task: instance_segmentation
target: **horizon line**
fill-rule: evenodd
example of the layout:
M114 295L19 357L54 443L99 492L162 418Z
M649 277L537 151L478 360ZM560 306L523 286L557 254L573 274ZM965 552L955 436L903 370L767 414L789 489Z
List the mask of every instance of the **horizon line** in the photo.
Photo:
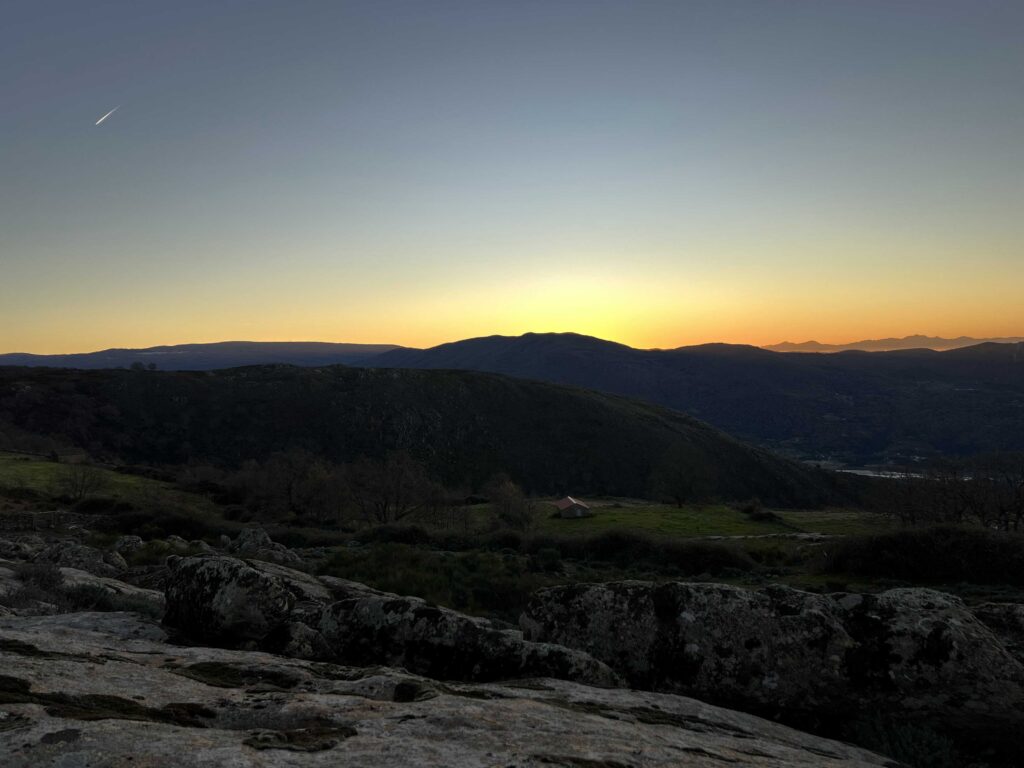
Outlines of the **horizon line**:
M1012 343L1024 340L1024 333L1018 336L992 336L976 337L963 334L949 337L919 333L905 335L858 339L841 342L824 342L813 339L797 342L785 340L768 344L758 344L750 342L729 342L713 340L681 344L677 346L635 346L618 340L575 331L528 331L518 334L503 334L499 333L468 336L425 346L418 346L389 342L329 341L318 339L287 339L283 340L225 339L210 341L190 341L154 344L147 346L112 346L84 351L56 352L0 351L1 356L22 355L45 357L100 354L104 352L137 351L188 346L211 346L223 344L308 344L347 345L365 347L386 347L423 350L470 340L499 337L504 338L519 338L529 335L574 335L617 344L644 351L660 351L716 344L750 347L769 350L774 347L818 345L824 347L842 347L860 344L925 339L939 341L971 341L979 343L993 342Z

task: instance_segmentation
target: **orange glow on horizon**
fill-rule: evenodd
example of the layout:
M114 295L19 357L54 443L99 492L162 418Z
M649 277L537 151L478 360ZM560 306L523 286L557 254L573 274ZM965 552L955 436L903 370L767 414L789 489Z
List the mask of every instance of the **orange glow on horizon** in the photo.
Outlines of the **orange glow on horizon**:
M337 282L295 272L282 282L256 273L233 294L214 283L189 293L172 293L144 303L129 296L65 295L61 302L29 309L33 322L6 326L0 351L54 354L233 340L268 341L318 341L427 347L473 337L534 332L574 332L642 348L669 348L715 342L764 346L786 341L834 343L914 335L986 338L1024 336L1014 281L981 280L966 273L953 290L936 280L920 279L907 289L907 281L878 282L871 274L853 273L844 281L803 275L788 279L760 273L721 276L655 277L618 268L595 268L538 276L521 276L513 272L505 279L426 284L413 278L393 286L339 297Z

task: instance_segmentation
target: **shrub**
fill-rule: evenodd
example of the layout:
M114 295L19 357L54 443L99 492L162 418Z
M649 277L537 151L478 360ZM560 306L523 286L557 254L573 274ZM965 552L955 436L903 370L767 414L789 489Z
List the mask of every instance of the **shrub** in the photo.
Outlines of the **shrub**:
M108 483L108 479L104 472L97 467L88 464L76 463L62 466L54 478L54 489L56 494L73 502L78 502L104 488Z
M560 553L556 548L542 548L533 556L533 562L536 569L545 572L557 572L561 571L563 566Z
M148 541L140 548L123 556L130 566L156 565L162 565L169 555L188 556L202 554L203 550L199 547L190 545L186 548L175 547L162 540Z
M291 548L326 547L341 545L352 539L354 534L345 531L319 528L296 528L283 525L277 526L267 526L265 529L274 542L280 543Z
M523 548L524 542L524 537L519 531L508 529L501 529L484 537L478 544L486 549L495 551L506 550L519 550Z
M23 584L19 588L8 593L3 598L1 604L8 608L15 609L20 609L32 607L39 603L54 603L55 595L53 591L42 589L35 585L29 584Z
M354 551L348 550L336 552L321 568L320 572L358 581L382 590L421 597L429 601L473 614L487 614L514 622L535 590L546 584L540 576L529 572L525 565L525 559L518 555L479 551L460 553L440 552L399 543L386 543Z
M134 505L128 502L112 498L100 496L88 496L78 501L72 506L72 510L77 513L88 514L121 514L133 511L137 508Z
M21 583L19 588L5 597L4 604L11 608L27 608L32 607L39 603L56 603L64 582L63 575L57 565L47 564L23 563L15 566L14 570Z
M16 566L14 570L19 579L23 584L35 586L42 590L51 591L58 589L64 583L64 577L57 565L45 563L23 563Z
M95 529L102 532L138 535L145 539L157 539L177 535L187 540L204 539L215 539L222 534L234 535L236 527L227 525L217 520L179 512L167 512L163 511L149 512L138 510L131 510L96 519L92 524Z
M155 603L141 598L117 594L99 586L89 585L80 585L62 590L58 600L58 608L60 612L71 612L88 611L107 612L126 611L139 613L159 619L163 613Z
M414 525L382 525L366 529L358 533L356 539L364 543L397 543L411 545L429 545L433 543L431 533L423 527Z
M0 495L9 500L15 501L30 502L43 501L46 497L44 493L26 486L12 486L0 485Z
M958 582L1024 586L1024 537L980 528L952 526L909 529L875 535L850 537L835 544L824 563L824 570L829 573L852 574L874 578L889 578L923 583Z
M958 768L964 764L955 751L953 740L927 726L893 721L874 716L852 722L844 735L851 741L870 750L886 755L915 768Z
M111 593L102 587L93 585L79 585L63 589L58 604L61 612L94 611L111 611Z
M753 515L762 511L763 507L759 498L755 497L735 505L736 510L744 514Z
M757 566L746 552L725 544L673 539L662 539L631 531L612 530L588 537L536 537L528 541L528 551L536 552L544 548L556 549L564 559L605 562L626 568L645 567L661 568L668 567L682 575L719 574L751 571Z

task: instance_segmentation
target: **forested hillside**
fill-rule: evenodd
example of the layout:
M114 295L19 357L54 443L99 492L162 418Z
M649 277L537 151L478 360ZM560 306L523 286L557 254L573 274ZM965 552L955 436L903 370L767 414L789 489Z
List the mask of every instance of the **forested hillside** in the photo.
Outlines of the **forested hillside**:
M488 374L465 372L267 366L211 372L92 371L16 368L0 369L0 428L8 444L20 440L48 441L55 446L75 446L104 461L167 465L206 463L229 467L279 451L300 449L332 461L344 462L401 449L424 463L435 478L451 486L475 488L497 472L505 472L532 493L578 493L647 496L655 479L703 485L710 496L737 499L758 496L772 504L821 504L833 495L836 478L745 445L686 415L616 396Z

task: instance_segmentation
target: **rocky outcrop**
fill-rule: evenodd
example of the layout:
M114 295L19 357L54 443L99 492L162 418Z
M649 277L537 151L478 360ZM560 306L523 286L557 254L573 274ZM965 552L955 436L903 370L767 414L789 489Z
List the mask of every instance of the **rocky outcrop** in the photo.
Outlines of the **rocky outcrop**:
M327 603L335 599L334 594L318 577L274 563L265 561L251 560L246 563L263 574L273 578L284 584L293 595L297 601L312 601L322 603Z
M261 528L249 528L241 530L235 540L227 545L227 550L238 557L248 559L295 565L301 562L299 555L281 544L272 541L269 535Z
M1024 669L998 638L955 597L926 589L897 589L877 595L817 595L781 587L754 591L718 584L620 582L560 587L539 591L529 603L521 622L526 638L554 642L586 651L624 675L631 685L645 689L677 692L801 723L842 722L868 712L921 721L981 740L1024 727Z
M336 601L330 589L313 576L274 564L219 556L170 558L165 623L189 639L232 647L257 647L300 658L328 660L349 664L381 664L397 666L440 679L490 680L545 676L605 686L622 685L622 680L605 665L578 650L524 641L519 632L496 630L487 622L428 604L422 599L390 595L365 588L364 597ZM343 588L335 582L334 591Z
M163 592L135 586L114 578L99 576L73 568L60 568L64 589L86 588L102 591L126 609L130 606L134 610L158 617L163 615L165 604L165 598Z
M65 541L51 544L36 554L32 561L38 563L46 563L62 567L74 568L100 576L114 577L128 569L127 562L115 551L106 552L72 541Z
M1024 665L1024 604L996 603L984 603L971 608L972 613L996 635L1003 642L1007 649L1020 662Z
M125 535L118 538L113 547L114 550L123 556L130 555L142 548L144 545L144 541L140 536L134 535Z
M397 598L396 594L378 590L361 583L333 576L319 576L318 580L329 589L335 600L355 599L367 597Z
M5 560L0 560L0 602L19 591L22 587L22 583L13 567L16 563Z
M36 535L23 535L8 539L0 539L0 558L12 560L29 560L45 548L46 544L42 538Z
M165 590L167 606L164 622L192 640L225 645L234 645L260 641L276 628L285 623L296 599L278 577L265 574L238 559L222 556L203 556L183 558L169 558L170 571Z
M535 680L526 685L438 683L393 669L347 667L286 659L262 653L169 645L160 627L125 613L84 613L42 618L0 618L0 754L4 768L54 768L72 765L106 766L276 768L280 766L388 765L398 768L438 765L460 768L487 766L606 768L761 766L768 768L864 768L894 766L891 761L850 745L816 737L754 717L672 695L592 688L558 680Z
M409 597L393 598L368 597L333 603L324 609L317 627L337 659L349 664L399 666L436 679L485 681L544 676L608 687L622 686L622 680L604 664L585 653L556 645L524 641L517 633L491 629L462 614Z

